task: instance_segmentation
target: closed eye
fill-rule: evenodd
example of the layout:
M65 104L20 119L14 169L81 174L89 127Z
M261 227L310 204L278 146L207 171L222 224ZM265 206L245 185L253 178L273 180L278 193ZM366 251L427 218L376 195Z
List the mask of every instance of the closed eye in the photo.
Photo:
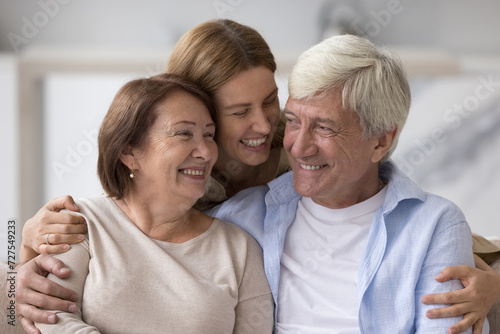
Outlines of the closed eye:
M249 108L245 108L247 109L240 110L236 112L232 113L232 115L237 116L242 116L246 114L247 114L250 109Z
M277 96L276 94L273 98L268 100L264 101L263 105L267 106L272 105L276 102L277 98Z
M180 132L176 132L175 135L177 136L181 136L188 137L192 136L192 133L189 131L178 131Z

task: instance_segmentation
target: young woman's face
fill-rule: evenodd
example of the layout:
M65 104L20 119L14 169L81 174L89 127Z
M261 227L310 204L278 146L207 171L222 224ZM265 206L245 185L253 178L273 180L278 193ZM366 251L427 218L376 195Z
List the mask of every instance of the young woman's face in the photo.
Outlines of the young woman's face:
M235 162L253 166L261 165L269 158L272 139L276 129L280 115L280 109L278 97L278 91L273 72L264 66L258 66L245 71L239 74L216 91L214 98L218 109L217 116L217 126L216 139L219 150L219 159L223 159L227 163Z

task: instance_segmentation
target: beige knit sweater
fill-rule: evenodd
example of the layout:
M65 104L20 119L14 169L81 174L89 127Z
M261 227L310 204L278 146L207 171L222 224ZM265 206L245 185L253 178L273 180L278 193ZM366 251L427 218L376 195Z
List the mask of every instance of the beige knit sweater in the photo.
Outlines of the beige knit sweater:
M109 197L98 196L81 200L77 202L88 223L88 236L81 244L73 245L71 250L57 256L74 271L69 279L61 280L54 276L48 276L58 283L74 290L81 296L79 303L81 312L74 314L58 312L59 322L55 325L35 324L44 333L267 333L271 333L273 325L273 301L263 268L261 249L251 237L238 227L215 219L209 229L200 236L180 244L169 243L151 239L140 231L116 205Z

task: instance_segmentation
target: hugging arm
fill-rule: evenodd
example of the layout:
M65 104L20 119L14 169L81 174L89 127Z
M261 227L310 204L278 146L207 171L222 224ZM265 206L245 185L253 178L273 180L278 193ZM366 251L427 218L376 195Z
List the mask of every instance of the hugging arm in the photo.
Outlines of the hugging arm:
M84 218L78 215L73 215L67 212L59 212L60 210L65 209L76 212L79 211L71 196L65 196L52 199L24 224L22 235L22 245L20 251L21 262L26 262L40 254L50 254L63 253L70 249L70 244L78 243L84 240L84 235L87 231L87 227Z
M461 281L465 288L445 293L427 295L422 298L422 302L426 304L454 304L449 306L434 309L427 311L427 316L434 318L451 317L459 315L464 315L462 320L450 328L458 333L472 326L475 334L481 333L486 316L492 306L500 297L500 275L489 266L480 258L474 254L476 268L464 265L458 266L447 266L436 278L437 281L444 282L455 279Z

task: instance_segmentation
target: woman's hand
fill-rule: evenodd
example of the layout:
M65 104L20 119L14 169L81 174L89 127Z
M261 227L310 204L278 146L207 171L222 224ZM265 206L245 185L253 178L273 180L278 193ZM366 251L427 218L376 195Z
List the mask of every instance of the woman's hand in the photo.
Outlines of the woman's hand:
M26 332L31 333L41 333L35 326L33 322L38 322L52 324L57 322L57 317L53 312L44 311L38 308L55 310L59 310L72 313L77 311L77 305L73 302L78 300L77 294L73 291L63 287L46 278L50 272L60 278L67 278L71 273L70 269L66 267L63 262L48 255L41 255L18 267L18 277L16 289L16 310L18 318Z
M70 244L78 243L84 240L84 235L87 231L87 227L84 218L78 215L73 215L67 212L58 212L64 208L75 212L79 211L71 196L63 196L49 201L45 206L40 209L36 215L27 221L24 225L22 233L21 261L24 262L28 261L39 254L50 254L63 253L70 249Z
M465 288L460 290L453 291L445 293L427 295L422 298L423 304L454 304L450 306L434 309L427 312L427 317L432 318L437 318L452 317L464 315L463 319L449 329L449 333L459 333L473 326L473 334L480 334L488 312L492 306L500 297L500 275L496 272L483 261L475 255L476 268L465 266L454 266L446 267L436 278L437 281L442 282L452 279L460 279Z

